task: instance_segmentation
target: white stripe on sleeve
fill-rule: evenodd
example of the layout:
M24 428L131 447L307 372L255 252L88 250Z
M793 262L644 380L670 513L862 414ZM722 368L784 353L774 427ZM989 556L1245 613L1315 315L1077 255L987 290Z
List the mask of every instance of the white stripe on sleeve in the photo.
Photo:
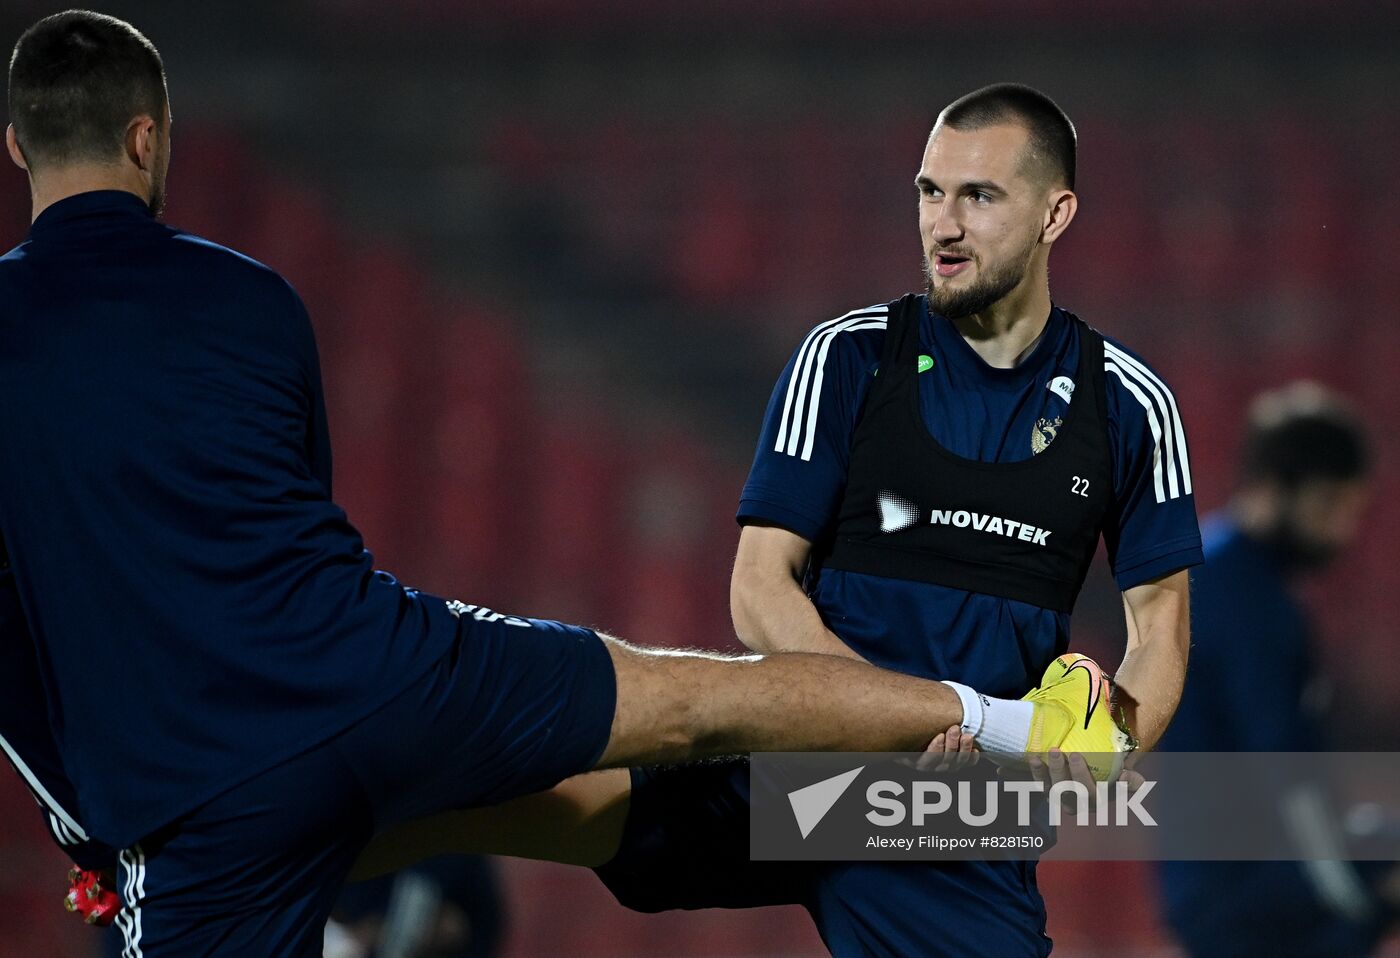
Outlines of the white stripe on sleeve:
M32 771L5 739L0 735L0 746L40 803L71 831L78 841L87 841L89 836L69 813L60 806Z
M819 410L825 363L832 340L842 332L886 327L888 306L880 306L855 311L817 326L811 331L799 350L786 393L782 417L774 451L810 461L815 438L815 428Z
M821 346L811 397L809 401L807 420L805 426L805 441L803 445L801 457L803 461L810 461L814 446L821 393L824 381L824 372L827 355L831 343L838 333L868 329L882 329L887 327L887 320L880 319L846 325L829 333Z
M1143 407L1154 440L1153 455L1153 477L1156 502L1161 503L1166 502L1166 494L1164 489L1162 451L1163 434L1157 416L1155 407L1134 382L1125 376L1118 366L1110 362L1105 362L1105 371L1116 374L1125 387Z
M1189 460L1184 429L1178 407L1173 394L1163 381L1147 366L1107 340L1105 346L1106 356L1110 356L1126 369L1134 372L1140 380L1156 388L1165 401L1172 435L1172 447L1175 453L1176 465L1179 469L1184 493L1189 495L1193 492Z

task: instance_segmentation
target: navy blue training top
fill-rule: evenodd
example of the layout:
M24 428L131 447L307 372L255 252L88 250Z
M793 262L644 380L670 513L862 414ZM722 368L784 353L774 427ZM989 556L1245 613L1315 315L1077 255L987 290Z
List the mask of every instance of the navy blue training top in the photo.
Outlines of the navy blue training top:
M34 638L52 731L78 795L78 817L91 835L123 848L221 791L335 735L407 687L447 651L457 622L442 602L406 589L374 568L358 534L330 498L331 459L317 353L308 317L294 290L273 271L242 255L156 221L132 193L105 191L75 195L44 210L24 243L0 259L0 528L25 616Z
M1216 751L1283 752L1325 750L1328 746L1320 734L1323 716L1308 708L1309 693L1320 678L1314 666L1309 617L1291 591L1285 567L1274 551L1266 544L1244 534L1227 511L1209 515L1204 525L1206 567L1192 574L1192 648L1188 679L1172 722L1157 748L1172 751Z
M75 792L53 739L46 718L48 707L36 660L36 651L20 606L9 565L0 553L0 750L33 796L52 838L79 867L94 869L115 867L117 852L92 839L76 817L78 807Z
M1038 682L1046 665L1069 644L1069 616L1022 602L915 581L826 569L807 587L826 625L857 652L878 665L926 677L962 681L987 694L1017 698ZM790 359L770 399L754 462L737 511L739 522L770 522L816 542L829 535L837 519L855 426L879 364L889 307L877 304L816 326ZM1115 485L1103 535L1118 585L1123 590L1203 561L1184 430L1173 392L1142 359L1109 337L1105 339L1106 413ZM1051 444L1075 393L1080 344L1075 326L1061 309L1052 309L1043 335L1028 357L1012 369L994 368L982 360L947 319L929 313L925 297L920 322L920 398L924 423L938 442L956 455L989 463L1025 460Z

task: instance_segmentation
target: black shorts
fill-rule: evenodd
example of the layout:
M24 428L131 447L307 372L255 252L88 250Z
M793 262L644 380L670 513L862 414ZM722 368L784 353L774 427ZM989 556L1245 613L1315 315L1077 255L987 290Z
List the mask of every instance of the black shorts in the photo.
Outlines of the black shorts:
M735 908L806 903L811 870L807 863L751 861L749 857L749 765L747 757L694 764L633 769L630 807L619 854L594 871L622 905L642 913L674 909Z
M389 825L449 809L490 804L548 788L595 765L608 743L616 701L616 684L610 654L591 630L540 620L478 619L464 612L452 651L398 697L336 738L251 779L121 853L119 884L126 905L117 921L128 958L233 958L310 958L321 955L323 927L348 872L371 835Z

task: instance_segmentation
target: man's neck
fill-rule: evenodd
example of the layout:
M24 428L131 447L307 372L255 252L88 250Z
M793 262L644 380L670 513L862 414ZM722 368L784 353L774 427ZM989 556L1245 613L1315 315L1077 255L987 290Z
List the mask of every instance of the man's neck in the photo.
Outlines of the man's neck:
M955 327L975 352L989 365L995 368L1011 369L1024 361L1038 344L1047 327L1051 309L1048 285L1039 283L1029 288L1020 287L984 311L953 320Z
M63 200L82 193L105 190L130 192L148 204L150 200L149 188L139 175L130 174L123 170L104 165L75 165L48 171L37 177L31 177L32 221L36 220L47 208Z

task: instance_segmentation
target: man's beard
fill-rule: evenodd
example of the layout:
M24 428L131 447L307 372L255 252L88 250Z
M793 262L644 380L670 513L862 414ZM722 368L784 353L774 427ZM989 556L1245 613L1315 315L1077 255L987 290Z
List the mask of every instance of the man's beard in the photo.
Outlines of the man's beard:
M163 175L161 178L151 184L151 199L146 201L146 209L150 210L151 216L158 216L165 211L165 179Z
M148 210L152 216L159 217L165 210L167 195L166 184L169 165L169 153L167 152L160 159L151 183L151 194L147 204Z
M982 312L1006 296L1020 284L1026 274L1031 248L1027 248L1023 256L1008 259L996 270L981 275L976 281L959 289L936 287L931 258L925 255L923 265L930 312L948 319L957 319Z

